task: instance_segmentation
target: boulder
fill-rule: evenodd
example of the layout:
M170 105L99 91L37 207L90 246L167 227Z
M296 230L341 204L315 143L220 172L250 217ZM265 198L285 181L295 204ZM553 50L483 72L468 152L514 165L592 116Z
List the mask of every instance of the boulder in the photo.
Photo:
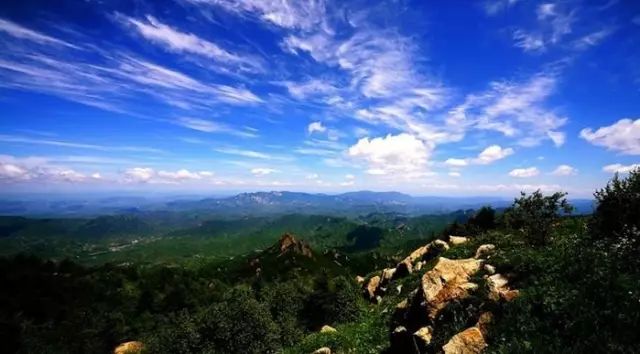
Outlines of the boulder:
M320 331L320 333L334 333L338 331L334 328L328 325L323 325Z
M449 243L451 243L451 245L459 245L468 242L468 238L466 237L449 235Z
M489 275L495 274L496 270L494 266L487 264L484 265L484 269Z
M506 301L511 301L519 295L519 290L511 290L508 285L508 279L500 274L495 274L488 277L487 280L487 285L489 293L488 298L494 301L498 301L502 299Z
M391 347L394 348L394 352L401 353L413 354L414 353L418 354L419 352L415 346L415 344L410 332L403 326L398 326L392 331L390 341L391 339Z
M422 294L426 303L429 317L433 320L442 309L452 300L466 298L472 290L477 289L477 285L468 281L471 275L477 272L480 268L482 261L475 259L467 259L453 260L442 257L440 257L434 268L424 274L421 280L421 286Z
M363 284L366 279L364 277L360 276L356 276L355 279L355 280L357 283L358 284Z
M449 245L445 241L439 240L434 240L428 244L419 248L415 250L408 256L399 263L396 267L395 277L399 278L411 273L415 270L418 270L422 267L424 263L421 264L422 259L429 254L432 255L436 255L440 253L449 249ZM420 264L419 269L416 269L416 264Z
M453 336L442 348L444 354L477 354L482 352L487 346L484 336L478 327L471 327Z
M484 244L480 246L479 246L476 252L475 257L477 259L485 259L489 256L495 252L495 245L491 244Z
M372 276L374 277L370 278L365 288L366 292L367 295L369 300L372 301L376 298L376 293L380 284L380 276Z
M387 268L383 270L381 276L381 282L382 284L386 284L392 280L394 275L396 271L396 268Z
M144 343L137 341L128 341L130 342L125 342L117 346L114 351L114 354L136 354L141 353L144 347Z
M433 328L429 326L425 326L427 327L423 327L416 331L413 335L419 347L424 347L428 346L431 342L433 334Z
M321 347L313 352L312 354L331 354L332 352L330 348L328 347Z

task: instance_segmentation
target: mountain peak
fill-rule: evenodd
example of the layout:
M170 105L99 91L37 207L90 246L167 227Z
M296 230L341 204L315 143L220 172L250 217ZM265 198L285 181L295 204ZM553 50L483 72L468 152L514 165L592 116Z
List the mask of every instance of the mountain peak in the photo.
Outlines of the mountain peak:
M306 242L296 239L292 234L286 233L281 236L278 242L278 246L280 251L280 255L288 253L294 253L302 255L308 257L312 257L312 251Z

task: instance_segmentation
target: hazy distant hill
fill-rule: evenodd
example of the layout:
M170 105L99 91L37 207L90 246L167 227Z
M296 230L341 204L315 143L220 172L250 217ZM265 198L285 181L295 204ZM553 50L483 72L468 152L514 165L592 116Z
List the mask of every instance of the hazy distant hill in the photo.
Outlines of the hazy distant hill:
M240 215L261 216L295 213L356 216L377 213L393 212L413 215L424 214L440 214L462 209L476 209L484 205L490 205L498 209L506 207L512 202L512 198L496 197L468 197L412 196L397 192L358 191L334 195L281 191L243 193L228 197L218 197L198 198L193 196L171 197L121 197L58 199L0 199L0 215L77 216L93 216L113 214L147 214L151 212L188 212L195 216L223 215L236 216ZM592 200L583 199L572 201L579 213L591 213Z

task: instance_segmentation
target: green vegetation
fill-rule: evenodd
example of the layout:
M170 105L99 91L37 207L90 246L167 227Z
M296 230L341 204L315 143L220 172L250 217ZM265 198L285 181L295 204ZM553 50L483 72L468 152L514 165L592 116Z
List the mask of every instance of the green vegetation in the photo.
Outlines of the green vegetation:
M32 220L20 218L2 219L3 245L15 245L10 251L30 250L42 257L19 255L0 259L0 332L4 351L24 353L109 353L117 344L131 340L142 340L148 353L309 353L325 345L338 353L387 353L395 306L414 290L422 274L433 267L434 262L427 263L422 270L395 281L379 305L367 303L353 278L394 265L414 249L437 237L452 234L470 236L470 242L449 249L443 256L450 258L471 258L479 245L490 243L497 247L490 260L498 273L508 275L511 287L521 292L512 302L495 305L482 305L484 279L479 275L471 281L480 284L480 291L462 302L453 302L439 315L433 341L441 345L452 335L469 326L469 314L476 314L480 306L490 306L495 318L488 335L488 353L640 353L640 253L640 170L624 178L616 177L595 194L598 203L593 216L572 216L564 194L523 194L502 213L488 207L438 216L407 217L395 214L371 214L354 219L349 218L306 215L209 220L169 229L162 235L131 236L121 230L158 230L153 222L130 221L115 228L105 219ZM74 234L91 226L110 231L95 239ZM292 232L305 241L289 246L278 240L284 232ZM34 233L55 229L61 237L40 238L39 248ZM319 332L324 324L337 328L335 332ZM65 256L75 257L75 261L60 259Z

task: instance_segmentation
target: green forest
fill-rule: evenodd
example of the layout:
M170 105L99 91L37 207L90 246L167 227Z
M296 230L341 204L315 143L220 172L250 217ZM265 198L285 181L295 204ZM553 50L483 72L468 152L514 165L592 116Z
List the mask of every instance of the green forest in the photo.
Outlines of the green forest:
M640 170L623 177L616 176L594 194L596 207L591 215L574 215L565 194L523 193L506 209L483 208L438 215L407 216L391 213L375 213L357 217L288 214L279 216L179 221L171 223L125 215L82 219L33 219L3 216L0 223L2 252L0 263L0 335L5 353L112 353L122 342L140 342L133 352L154 353L312 353L326 347L330 353L439 353L450 338L479 320L480 313L490 311L494 317L486 331L486 346L481 350L488 353L640 353ZM428 345L397 349L394 331L405 318L398 320L397 305L415 295L416 284L443 258L455 260L469 259L487 243L496 248L489 260L493 273L505 274L518 296L508 301L484 301L486 277L480 272L469 279L480 286L467 297L449 301L429 323L436 329ZM439 256L424 256L423 267L391 282L384 295L371 302L366 287L381 269L396 267L410 252L438 239L451 243ZM454 246L452 234L468 241Z

